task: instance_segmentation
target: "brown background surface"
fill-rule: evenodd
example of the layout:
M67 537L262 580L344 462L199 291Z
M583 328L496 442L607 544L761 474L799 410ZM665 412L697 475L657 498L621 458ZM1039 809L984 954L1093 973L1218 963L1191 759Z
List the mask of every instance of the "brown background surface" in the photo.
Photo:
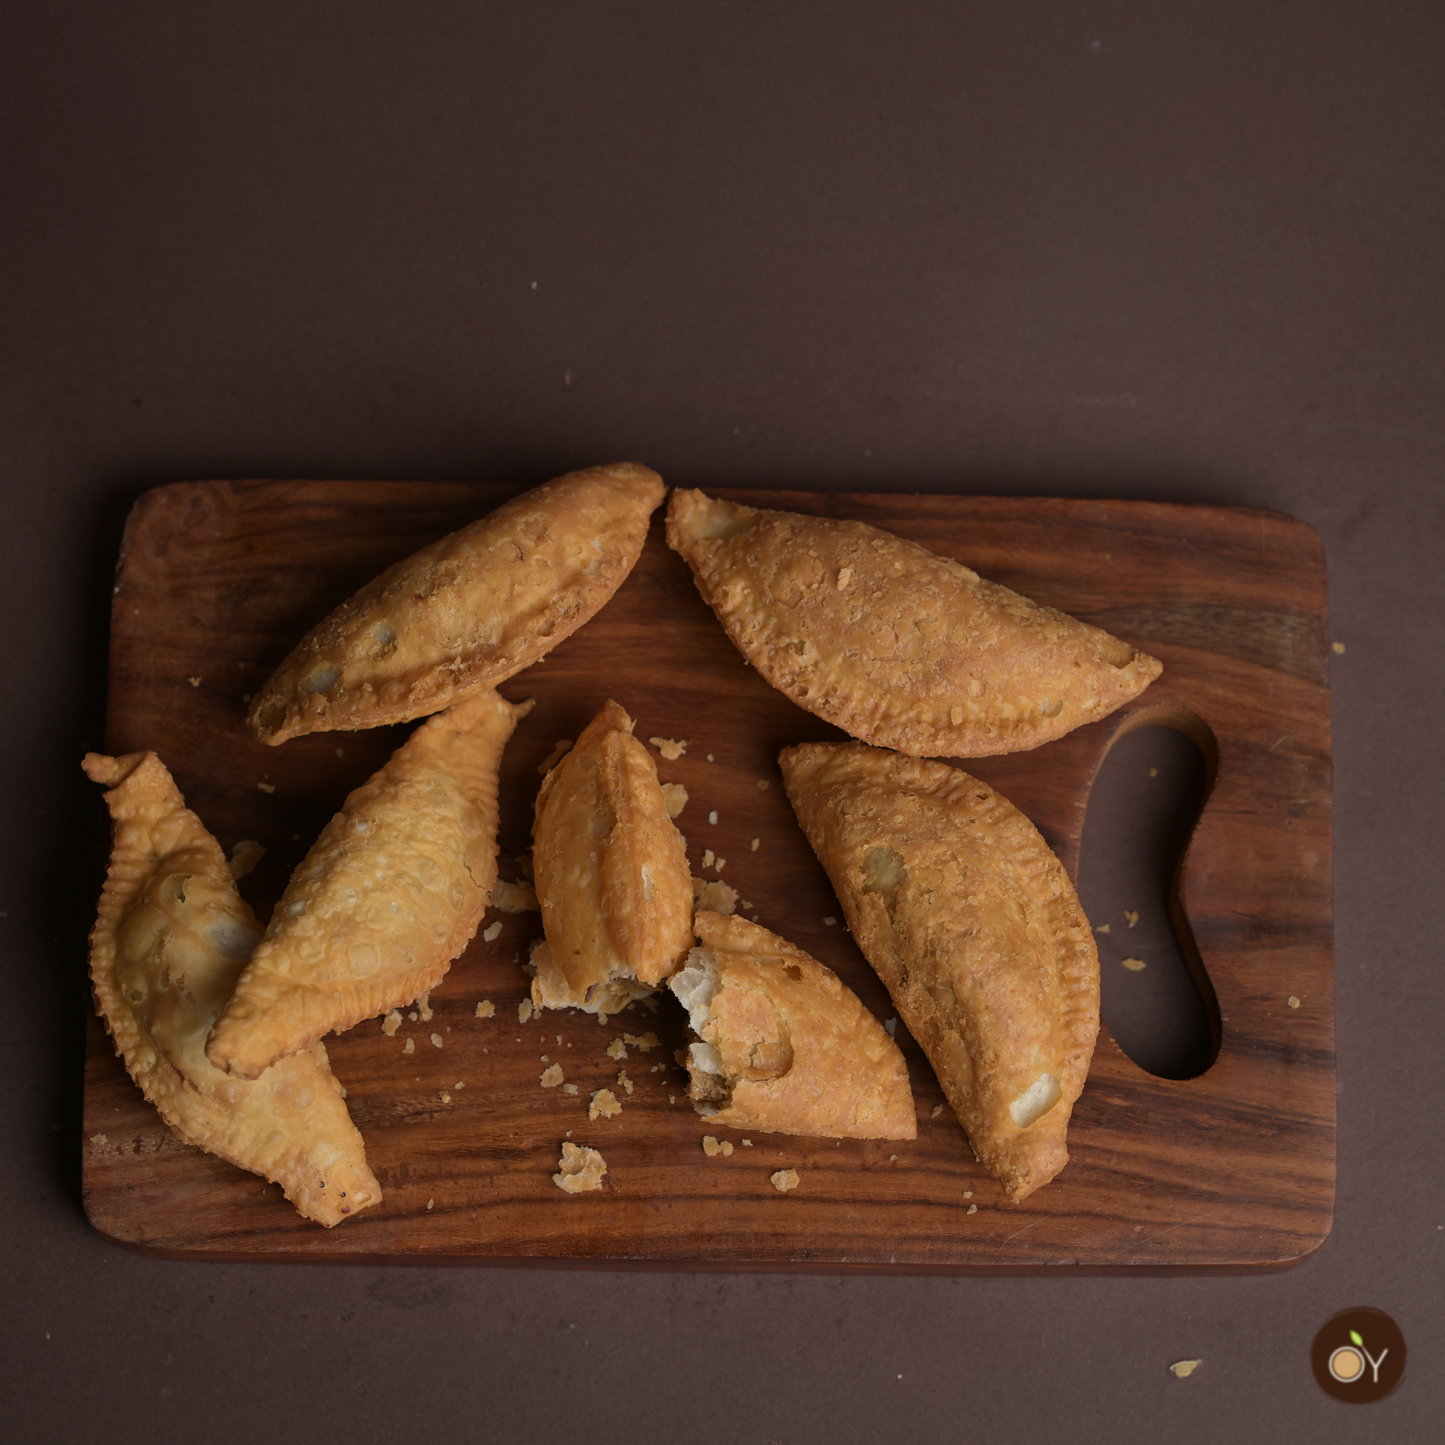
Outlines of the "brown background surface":
M7 21L0 57L0 568L8 626L0 925L7 1004L0 1027L5 1293L0 1342L7 1434L22 1440L552 1440L814 1441L828 1439L1431 1440L1444 1402L1438 956L1440 757L1445 288L1438 257L1445 207L1445 22L1433 5L891 5L671 7L590 2L531 5L57 6ZM572 466L626 455L688 484L1146 498L1279 508L1320 530L1331 569L1334 688L1339 1135L1338 1221L1325 1248L1291 1273L1253 1278L955 1280L199 1265L140 1259L91 1234L79 1210L77 1138L98 804L75 762L102 734L107 596L120 524L133 499L156 482L237 475L536 481ZM1399 1391L1363 1412L1325 1398L1309 1375L1309 1341L1327 1317L1354 1304L1386 1309L1404 1329L1411 1365ZM1203 1357L1187 1381L1167 1364Z

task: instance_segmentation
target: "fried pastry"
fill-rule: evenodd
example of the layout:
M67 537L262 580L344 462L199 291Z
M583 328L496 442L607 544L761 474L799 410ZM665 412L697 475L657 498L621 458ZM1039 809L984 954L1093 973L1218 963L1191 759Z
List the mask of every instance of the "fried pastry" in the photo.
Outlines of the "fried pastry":
M257 694L247 719L258 738L273 745L310 732L367 728L416 719L505 680L535 662L596 614L621 585L640 556L650 518L666 491L660 476L643 466L625 463L570 473L512 499L481 519L393 565L310 631Z
M1016 1203L1053 1178L1066 1163L1065 1128L1086 1076L1099 1024L1099 971L1094 939L1067 873L1026 817L987 785L952 767L852 744L807 744L784 750L779 759L789 800L831 880L858 944L889 990L900 1016L929 1059L978 1157Z
M1140 693L1161 672L1163 664L1103 631L982 578L962 564L864 523L765 510L709 498L699 491L677 490L668 507L667 540L693 569L697 586L740 651L768 682L796 703L861 740L916 756L978 757L1030 749L1108 714Z
M883 1027L831 970L780 937L745 919L701 910L694 921L699 944L668 985L685 1007L698 1040L688 1047L689 1091L697 1112L718 1126L804 1136L904 1139L917 1137L913 1102L903 1055Z
M114 823L113 851L90 946L90 968L96 1002L120 1057L144 1094L179 1138L278 1184L302 1215L329 1227L381 1199L381 1190L365 1161L364 1146L319 1042L282 1061L251 1082L229 1077L206 1059L204 1042L261 932L250 909L240 897L222 849L189 809L157 755L147 752L115 758L89 753L82 764L91 779L108 787L106 798Z
M475 933L496 879L498 769L504 745L531 702L515 706L490 689L424 722L378 773L350 794L296 870L206 1047L214 1064L246 1079L321 1036L407 1003L435 986Z
M545 935L532 950L532 1000L537 1007L575 1007L604 1016L649 993L680 966L692 942L693 892L684 841L670 818L654 764L644 745L632 735L633 719L610 699L571 749L544 779L536 803L533 864Z

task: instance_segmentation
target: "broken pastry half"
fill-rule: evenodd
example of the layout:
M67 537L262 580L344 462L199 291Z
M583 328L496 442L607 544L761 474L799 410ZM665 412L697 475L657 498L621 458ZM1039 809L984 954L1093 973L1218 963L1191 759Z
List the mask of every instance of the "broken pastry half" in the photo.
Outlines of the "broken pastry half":
M954 767L850 743L807 744L785 750L779 758L789 799L839 898L853 936L887 987L904 1023L925 1052L977 1155L1016 1203L1052 1179L1068 1162L1065 1137L1072 1106L1083 1088L1099 1027L1099 968L1093 935L1065 870L1026 817L990 787Z
M310 732L368 728L416 719L505 680L535 662L597 613L627 577L641 553L651 515L666 491L660 476L644 466L622 463L567 474L506 502L484 518L424 548L382 573L307 634L254 698L247 720L259 739L273 745Z
M1107 715L1143 691L1161 672L1163 664L1108 633L990 582L960 563L865 523L765 510L707 497L697 490L676 490L668 507L667 541L690 565L700 592L738 648L768 682L800 706L865 741L916 756L978 757L1030 749Z
M248 905L241 899L223 851L182 798L166 768L152 752L114 758L90 753L82 764L91 779L103 785L114 825L113 850L90 945L90 969L96 1003L128 1072L177 1137L278 1184L302 1215L328 1227L382 1199L380 1187L366 1163L363 1145L319 1041L265 1071L254 1082L231 1078L206 1059L205 1040L261 932Z
M206 1053L216 1065L244 1078L254 1078L270 1065L324 1035L409 1002L436 985L476 932L496 879L498 769L504 745L532 703L514 705L490 689L424 722L373 778L351 793L296 870L210 1039Z
M688 1048L689 1092L697 1111L715 1125L805 1136L904 1139L916 1138L915 1109L902 1053L883 1027L832 971L786 940L742 918L701 911L694 921L699 943L668 985L687 1010L697 1040Z
M539 1008L575 1007L604 1016L651 992L681 965L692 942L693 889L684 841L670 818L654 764L644 745L631 734L635 722L618 703L610 700L569 751L546 776L538 793L534 827L533 867L545 934L532 949L532 1001Z

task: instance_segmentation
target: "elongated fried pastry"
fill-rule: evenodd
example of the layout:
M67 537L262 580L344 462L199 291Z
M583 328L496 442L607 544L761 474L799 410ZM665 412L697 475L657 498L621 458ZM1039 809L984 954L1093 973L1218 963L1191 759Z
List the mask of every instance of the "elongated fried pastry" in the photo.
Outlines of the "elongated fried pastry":
M247 719L259 739L273 745L312 731L367 728L416 719L505 680L536 661L595 615L623 582L640 556L650 518L666 491L660 476L643 466L624 463L567 474L506 502L484 518L430 545L386 570L310 631L257 694Z
M977 1155L1016 1202L1052 1179L1067 1162L1065 1134L1073 1105L1083 1087L1100 1022L1098 959L1091 931L1065 870L1028 820L989 786L952 767L853 744L807 744L784 750L779 759L789 800L831 880L858 944L889 990L900 1016L929 1059Z
M476 932L496 878L498 768L505 743L532 703L514 705L490 689L424 722L373 778L351 793L296 870L210 1039L206 1052L214 1064L247 1079L319 1037L411 1001L436 985Z
M252 1082L230 1078L205 1057L205 1041L261 931L239 893L221 847L185 804L165 766L150 752L114 758L89 753L82 764L89 777L111 789L105 795L114 823L114 845L90 947L90 970L97 1004L129 1073L179 1138L279 1184L302 1215L329 1227L381 1199L381 1190L365 1161L364 1148L319 1042L277 1064Z
M883 1027L831 970L782 938L742 918L699 911L694 924L700 946L692 950L683 969L669 979L669 987L687 1009L697 1040L689 1048L690 1095L698 1112L715 1125L805 1136L910 1139L917 1137L914 1107L903 1055Z
M668 507L667 540L689 563L701 594L716 613L732 641L768 682L794 702L862 740L912 755L977 757L1030 749L1112 712L1142 691L1162 671L1162 664L1111 635L984 579L963 565L868 524L758 509L709 498L699 491L677 490Z
M568 754L548 773L537 796L532 867L546 935L532 950L534 1004L539 1007L575 1007L602 1015L617 1012L634 998L648 994L680 966L692 942L692 884L683 840L668 814L654 763L643 744L632 736L633 719L610 699Z

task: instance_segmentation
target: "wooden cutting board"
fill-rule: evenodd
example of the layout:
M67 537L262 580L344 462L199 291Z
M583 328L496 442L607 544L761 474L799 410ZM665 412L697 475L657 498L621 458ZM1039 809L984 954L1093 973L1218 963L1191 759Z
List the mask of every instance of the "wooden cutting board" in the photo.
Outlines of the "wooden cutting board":
M518 1021L529 983L519 964L541 924L537 914L502 916L496 940L477 939L430 998L434 1015L386 1038L374 1020L326 1042L386 1199L330 1232L299 1218L273 1186L176 1141L127 1077L94 1019L88 1045L83 1148L87 1215L103 1235L158 1255L213 1259L620 1264L666 1268L964 1271L1164 1271L1285 1267L1313 1252L1331 1229L1335 1172L1330 744L1324 556L1312 529L1278 513L1148 503L809 493L723 493L751 503L863 520L896 531L1037 599L1111 630L1163 659L1164 675L1132 707L1032 752L967 765L1027 812L1073 873L1090 785L1112 742L1131 727L1164 720L1189 732L1203 748L1214 779L1179 888L1220 1043L1214 1066L1195 1080L1163 1081L1134 1066L1104 1030L1069 1134L1069 1167L1019 1206L976 1163L923 1055L900 1028L917 1107L916 1142L815 1141L717 1131L735 1150L708 1158L674 1053L685 1040L684 1015L670 997L607 1021L563 1011ZM384 566L486 512L517 489L489 485L250 481L170 485L142 497L126 528L114 600L107 744L112 753L154 748L224 847L255 838L269 851L243 888L264 919L324 822L405 736L407 728L321 734L266 749L243 726L245 702L309 627ZM686 756L659 769L691 794L681 820L695 874L711 848L752 915L833 967L882 1019L894 1009L841 925L841 911L787 804L775 762L782 745L841 735L771 690L733 649L662 536L660 513L637 569L602 614L502 691L538 702L507 750L502 787L502 876L526 849L540 764L612 695L637 718L637 736L686 739ZM602 1150L610 1170L603 1192L568 1197L551 1180L568 1136ZM619 1117L588 1122L588 1095L608 1086L624 1101ZM654 1032L660 1044L617 1061L604 1051L615 1038ZM560 1063L576 1094L538 1086L548 1062ZM794 1167L800 1187L780 1196L768 1176Z

